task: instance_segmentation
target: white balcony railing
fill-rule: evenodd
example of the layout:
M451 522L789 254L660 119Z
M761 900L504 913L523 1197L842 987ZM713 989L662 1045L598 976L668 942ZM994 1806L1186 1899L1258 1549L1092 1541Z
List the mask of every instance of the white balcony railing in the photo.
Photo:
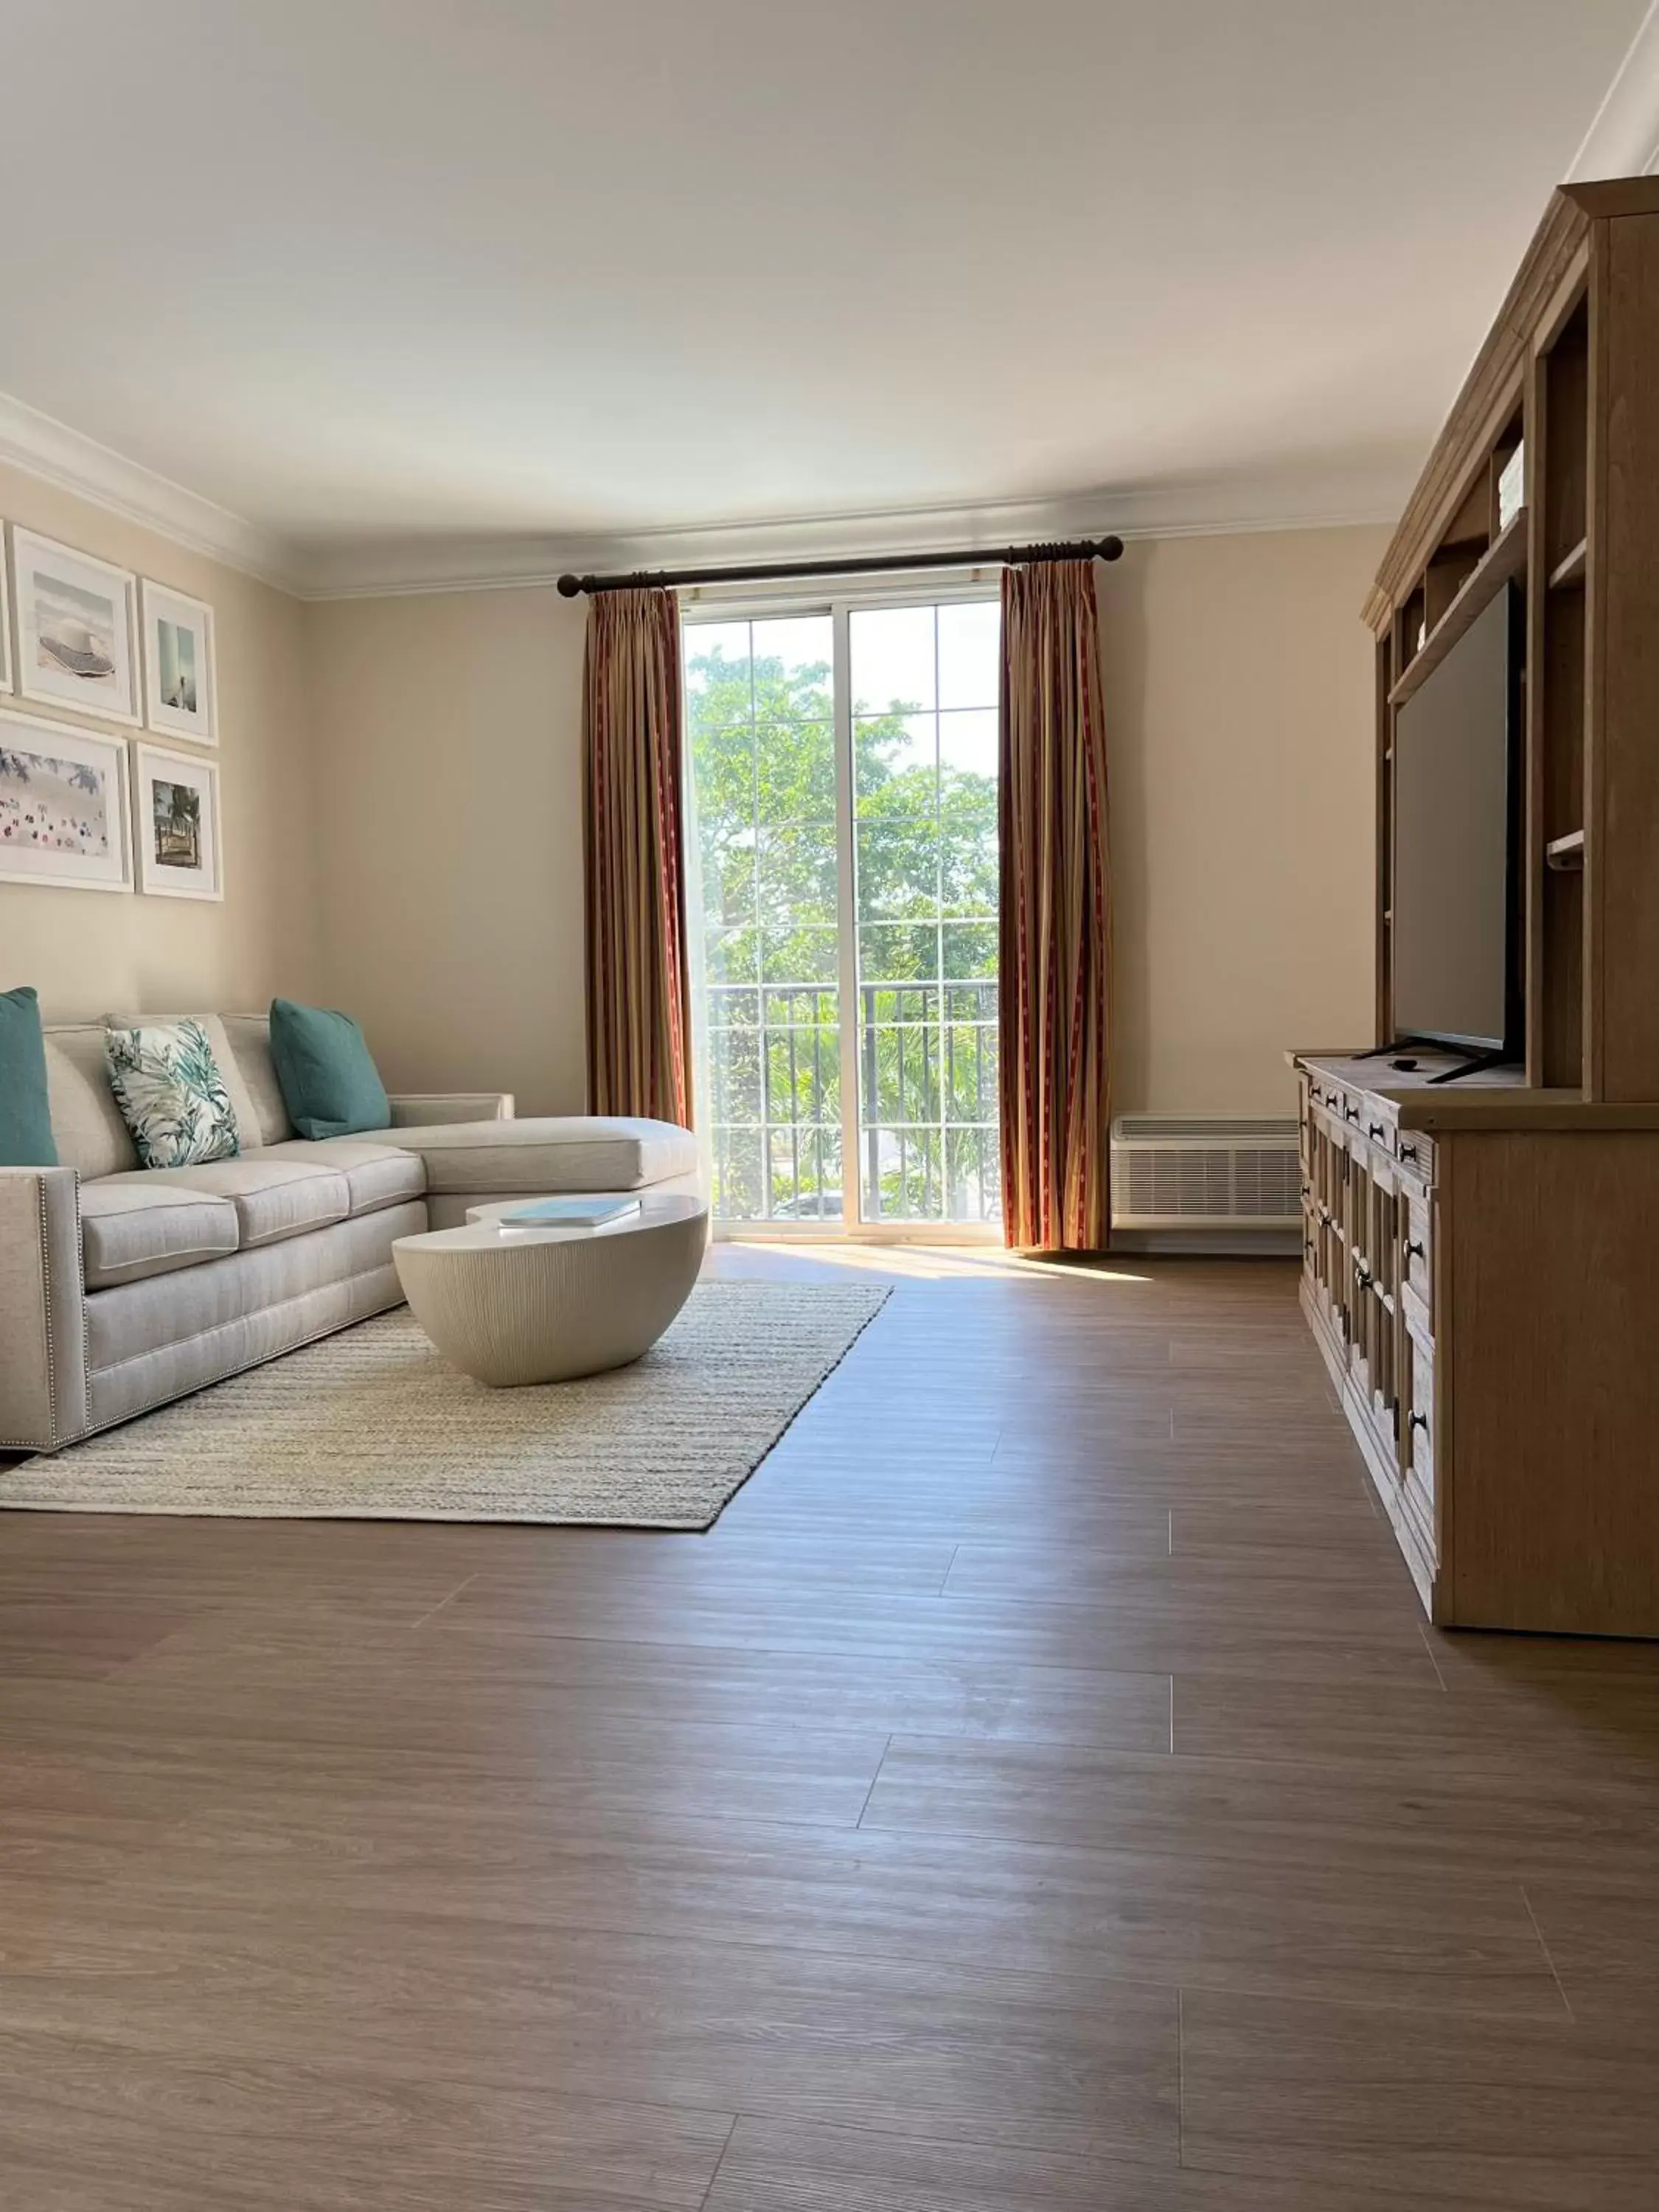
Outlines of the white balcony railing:
M997 982L986 978L872 980L858 986L860 1214L864 1222L995 1222L1000 1214L1000 1160L997 1103ZM729 1220L842 1220L844 1207L839 990L825 983L720 983L707 987L715 1216Z

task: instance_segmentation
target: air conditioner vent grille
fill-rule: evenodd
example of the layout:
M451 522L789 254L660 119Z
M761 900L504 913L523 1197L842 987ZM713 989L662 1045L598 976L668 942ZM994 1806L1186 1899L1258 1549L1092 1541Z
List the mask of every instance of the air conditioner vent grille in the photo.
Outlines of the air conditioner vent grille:
M1114 1223L1122 1228L1182 1227L1200 1224L1233 1228L1279 1227L1293 1224L1300 1212L1300 1176L1296 1122L1287 1119L1122 1115L1113 1126Z

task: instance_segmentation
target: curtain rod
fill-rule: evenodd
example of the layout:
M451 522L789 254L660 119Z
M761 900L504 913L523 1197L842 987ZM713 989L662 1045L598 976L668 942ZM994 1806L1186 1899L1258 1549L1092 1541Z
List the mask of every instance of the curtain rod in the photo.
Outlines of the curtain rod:
M744 582L757 582L991 565L1000 566L1097 558L1109 562L1120 559L1124 549L1121 537L1109 536L1101 538L994 549L969 549L921 554L896 554L837 560L816 560L763 565L602 575L567 574L557 578L557 591L566 598L617 591Z

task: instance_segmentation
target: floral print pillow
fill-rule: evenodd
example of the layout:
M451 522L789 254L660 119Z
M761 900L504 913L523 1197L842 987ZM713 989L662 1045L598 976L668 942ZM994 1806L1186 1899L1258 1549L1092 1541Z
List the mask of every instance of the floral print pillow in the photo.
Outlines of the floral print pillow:
M240 1148L237 1119L206 1032L199 1022L186 1019L173 1023L106 1030L106 1055L112 1091L144 1168L161 1169L198 1165L236 1156Z

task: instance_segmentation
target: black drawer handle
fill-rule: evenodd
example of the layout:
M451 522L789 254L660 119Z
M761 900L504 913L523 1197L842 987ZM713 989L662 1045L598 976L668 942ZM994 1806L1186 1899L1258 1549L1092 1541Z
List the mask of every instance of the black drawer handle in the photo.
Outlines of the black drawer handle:
M1347 1105L1343 1108L1345 1120L1357 1123L1359 1118L1359 1112L1357 1106Z
M1401 1160L1417 1161L1418 1157L1418 1148L1415 1144L1409 1144L1402 1142L1399 1148L1399 1156Z
M1409 1425L1413 1430L1420 1429L1426 1433L1430 1425L1428 1416L1420 1411L1413 1411L1409 1417Z
M1420 1243L1414 1242L1408 1242L1405 1247L1407 1261L1413 1258L1424 1261L1426 1257L1425 1247Z
M1369 1287L1374 1279L1374 1274L1369 1265L1356 1257L1354 1263L1354 1270L1357 1279L1363 1287Z
M1374 1140L1381 1140L1386 1133L1384 1125L1372 1124L1368 1126L1368 1136Z

